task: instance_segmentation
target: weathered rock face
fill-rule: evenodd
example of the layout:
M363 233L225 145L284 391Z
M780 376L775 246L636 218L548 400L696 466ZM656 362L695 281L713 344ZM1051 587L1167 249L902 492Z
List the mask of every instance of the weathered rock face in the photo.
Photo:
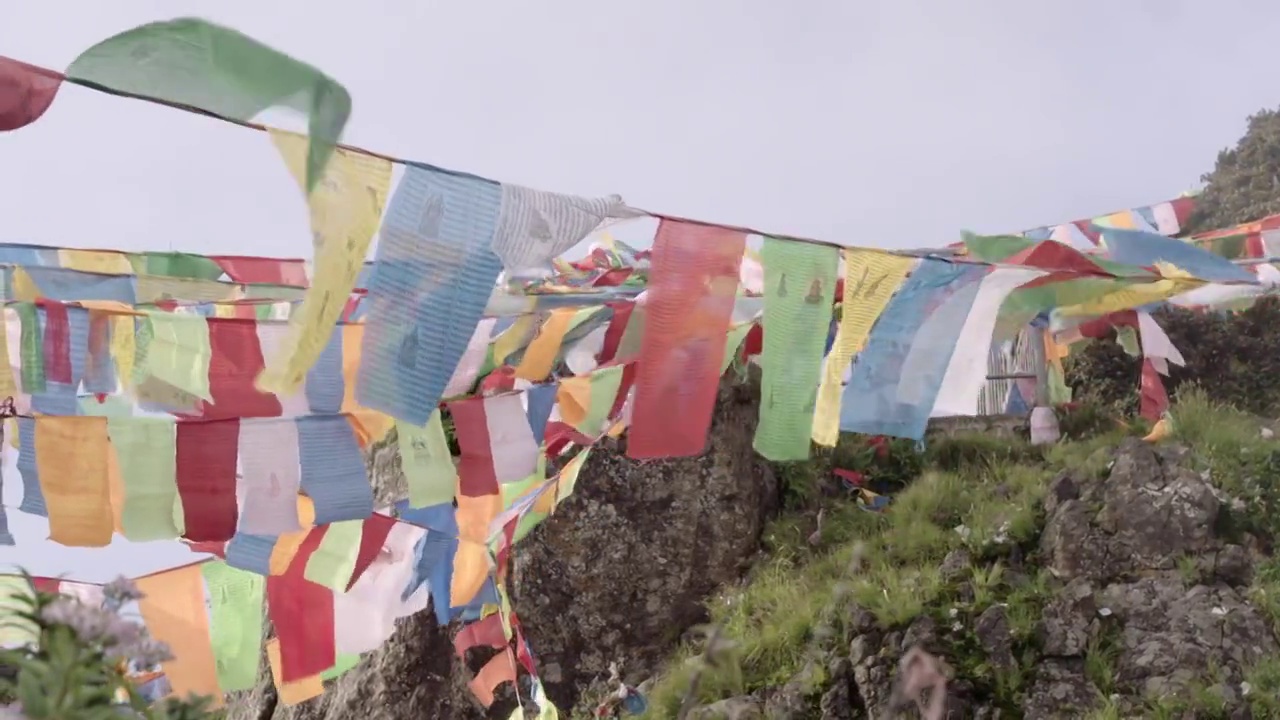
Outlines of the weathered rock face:
M770 470L751 449L757 409L749 386L732 386L722 391L708 452L699 458L642 462L626 460L622 444L608 444L592 452L572 500L517 548L514 598L540 661L549 696L564 708L577 704L579 688L596 676L607 675L609 664L616 661L624 676L637 682L653 673L687 628L705 620L704 599L721 585L736 581L753 561L765 523L777 508L778 488Z
M1217 678L1210 690L1223 697L1229 708L1240 705L1240 685L1247 667L1280 651L1270 626L1240 590L1250 580L1252 560L1248 551L1217 536L1214 531L1224 500L1206 477L1188 468L1183 447L1154 449L1132 439L1119 449L1107 481L1083 481L1066 474L1056 477L1047 502L1048 520L1040 545L1050 570L1069 583L1044 612L1041 623L1044 654L1051 656L1029 694L1044 713L1068 713L1083 709L1089 684L1082 668L1087 645L1107 637L1117 646L1116 683L1135 712L1140 698L1156 698L1190 690L1212 667ZM1177 567L1188 559L1196 565L1199 579L1192 587Z
M945 604L901 627L883 628L871 612L854 606L846 620L845 644L826 650L814 648L809 664L825 669L825 680L816 689L798 677L785 685L699 708L696 718L756 717L835 720L892 717L893 692L900 659L909 648L920 647L951 663L945 718L1080 718L1101 707L1104 691L1120 718L1152 717L1148 702L1194 691L1216 693L1224 710L1218 717L1249 718L1241 686L1249 667L1280 652L1272 627L1247 596L1255 555L1214 532L1231 501L1191 466L1185 448L1156 448L1132 439L1116 450L1108 478L1088 478L1067 472L1054 477L1045 501L1045 522L1036 551L1007 572L1029 574L1039 565L1055 578L1034 628L1035 643L1016 648L1009 617L1000 602L988 606L966 627L934 619L945 616ZM1026 683L1018 694L1016 715L977 691L978 682L959 668L962 660L989 673L1016 670ZM974 560L964 550L955 550L942 562L941 576L961 586ZM1101 662L1095 653L1105 653L1110 686L1099 688L1087 666Z
M608 444L595 449L580 476L574 495L518 546L514 558L514 603L538 660L549 695L564 710L577 703L584 687L616 662L627 678L652 674L686 630L703 617L703 599L722 583L735 581L755 557L765 523L778 504L778 487L770 469L751 449L758 408L752 386L726 386L721 390L707 453L697 458L640 463L624 459L622 445ZM510 715L511 705L500 700L487 715L465 687L471 676L454 657L451 630L438 628L430 611L402 620L391 640L331 685L323 697L289 708L276 703L276 692L265 669L257 688L232 704L230 717L260 720L430 717L468 719ZM389 497L404 485L395 453L380 453L370 458L382 497Z

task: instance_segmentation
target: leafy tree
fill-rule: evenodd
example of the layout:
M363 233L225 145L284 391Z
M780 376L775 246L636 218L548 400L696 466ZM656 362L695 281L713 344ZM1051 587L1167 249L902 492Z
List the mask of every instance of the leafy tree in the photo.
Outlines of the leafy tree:
M1190 231L1196 233L1228 227L1280 213L1280 110L1263 109L1249 117L1246 132L1235 147L1220 151L1214 169L1201 178L1207 185L1188 224Z

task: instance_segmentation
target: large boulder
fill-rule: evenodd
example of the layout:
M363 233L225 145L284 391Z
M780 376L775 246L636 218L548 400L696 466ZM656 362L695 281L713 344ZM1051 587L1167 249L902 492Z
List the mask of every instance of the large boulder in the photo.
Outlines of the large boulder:
M772 470L751 449L759 402L755 385L725 385L720 392L707 451L697 458L642 462L625 459L623 442L610 441L595 449L582 472L573 495L546 521L518 545L513 564L513 601L540 665L540 673L551 698L566 710L580 701L583 689L608 672L610 663L617 663L626 678L640 678L655 671L686 630L704 618L703 600L721 584L736 581L756 555L765 523L777 508L779 492ZM394 636L380 649L364 657L359 666L332 682L324 696L290 708L280 704L265 669L256 688L233 701L229 718L249 720L433 717L443 720L510 716L510 693L501 694L490 714L481 709L465 686L470 676L454 655L451 629L438 627L430 611L400 621ZM393 496L405 486L397 455L391 448L376 449L370 461L381 498Z

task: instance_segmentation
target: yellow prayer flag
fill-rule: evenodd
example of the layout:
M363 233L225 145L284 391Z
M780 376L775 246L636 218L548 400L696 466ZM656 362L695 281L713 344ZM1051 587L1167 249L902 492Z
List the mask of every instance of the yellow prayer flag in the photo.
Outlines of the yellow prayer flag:
M456 513L459 541L454 560L454 568L451 583L451 604L456 607L468 604L479 591L488 575L490 563L487 541L490 526L502 508L501 496L496 494L479 497L470 497L459 494L457 498L457 508Z
M13 299L20 302L33 302L40 297L40 293L35 283L28 273L21 267L14 267L12 275L12 287Z
M342 403L342 412L347 414L361 447L366 448L373 443L383 439L394 425L394 418L384 413L363 407L356 400L357 377L361 361L361 351L363 335L365 326L360 324L342 325L343 338L342 347L343 352L342 365L344 384L344 397Z
M0 308L0 321L4 321L0 326L0 400L11 397L16 397L18 393L14 372L10 360L8 342L7 319L8 314L6 309Z
M841 316L833 346L825 360L814 414L813 440L823 446L834 447L838 439L842 375L854 356L865 344L872 327L904 280L914 259L871 250L844 249L845 273Z
M117 373L123 386L127 389L131 388L133 384L132 379L135 361L136 339L135 318L131 316L113 316L111 320L111 335L109 352L117 368Z
M510 327L493 339L492 346L494 362L499 365L504 364L507 358L517 350L525 345L536 326L537 316L532 314L518 316Z
M279 394L289 394L298 389L328 342L332 329L339 319L366 257L371 240L378 227L390 185L392 164L388 160L346 150L337 149L308 198L315 264L310 287L297 311L290 319L290 334L282 355L266 359L266 368L257 379L260 390ZM272 129L271 136L291 173L302 188L306 187L307 137Z
M65 248L58 250L58 255L61 266L65 269L94 273L116 275L134 275L133 267L125 254L112 251L89 250Z
M1192 277L1188 272L1167 263L1160 262L1155 265L1163 279L1152 282L1130 284L1121 288L1080 304L1059 308L1058 313L1064 317L1097 316L1134 308L1165 300L1176 295L1202 287L1207 281Z
M550 373L563 342L564 337L570 328L570 323L578 312L578 308L558 308L550 314L528 347L515 372L515 377L532 381L540 381L546 378Z
M106 417L88 416L42 416L35 423L35 451L41 489L48 507L51 540L70 547L102 547L111 543L113 527L107 457L109 448Z
M557 390L557 402L560 412L561 421L575 428L582 423L590 406L591 379L589 375L562 379Z
M283 682L282 664L280 647L278 638L272 638L266 641L265 646L269 663L279 699L287 706L295 705L323 694L324 690L322 675L318 674L289 682Z
M144 596L138 606L152 637L169 645L175 659L161 664L175 696L182 697L191 694L213 696L215 707L222 705L222 693L217 680L216 663L211 642L210 630L205 602L203 575L199 565L191 565L138 579L137 586Z

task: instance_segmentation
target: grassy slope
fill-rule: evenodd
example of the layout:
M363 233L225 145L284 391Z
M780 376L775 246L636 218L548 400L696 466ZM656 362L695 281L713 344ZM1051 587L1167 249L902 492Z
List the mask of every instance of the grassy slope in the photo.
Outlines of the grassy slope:
M1020 661L1013 671L997 672L985 662L975 638L963 632L946 654L957 675L973 683L980 698L1015 711L1034 663L1037 618L1057 586L1049 571L1036 567L1035 546L1043 524L1041 500L1054 473L1066 468L1100 475L1106 472L1112 448L1125 433L1145 432L1145 428L1116 428L1042 450L979 436L940 440L929 449L921 475L898 494L887 513L866 512L847 500L826 498L821 540L815 545L808 540L815 527L816 488L829 473L830 460L787 469L792 509L774 523L767 537L768 555L741 587L729 588L709 601L710 614L729 644L714 667L700 662L701 647L685 645L649 692L650 718L674 718L694 674L700 675L698 700L708 702L778 687L801 676L816 702L824 686L825 657L846 651L852 632L845 626L855 605L871 611L883 627L902 627L925 613L946 625L971 627L973 618L994 603L1006 603ZM1209 402L1201 392L1183 392L1174 413L1179 441L1193 447L1221 488L1245 503L1234 519L1239 528L1264 538L1280 538L1280 489L1271 489L1267 480L1279 476L1280 441L1260 437L1258 420ZM1255 712L1263 717L1280 715L1280 661L1280 657L1255 668L1250 678ZM1116 688L1112 670L1113 649L1104 641L1091 648L1087 662L1090 677L1104 696L1096 718L1119 717L1107 698ZM1280 561L1258 569L1252 600L1269 612L1280 634ZM1159 700L1151 705L1151 717L1167 717L1192 707L1213 717L1215 698L1205 692L1188 698ZM959 578L945 579L939 567L943 558L957 548L968 551L973 561Z

